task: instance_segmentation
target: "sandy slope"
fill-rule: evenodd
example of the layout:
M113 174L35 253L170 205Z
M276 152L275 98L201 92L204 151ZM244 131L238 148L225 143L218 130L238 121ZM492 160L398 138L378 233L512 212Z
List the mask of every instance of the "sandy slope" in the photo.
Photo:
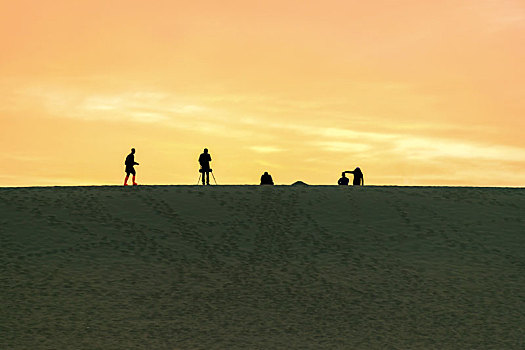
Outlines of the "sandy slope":
M451 349L524 349L525 341L525 189L367 187L362 188L327 186L289 187L221 186L204 188L193 186L142 186L137 188L109 187L0 188L0 349Z

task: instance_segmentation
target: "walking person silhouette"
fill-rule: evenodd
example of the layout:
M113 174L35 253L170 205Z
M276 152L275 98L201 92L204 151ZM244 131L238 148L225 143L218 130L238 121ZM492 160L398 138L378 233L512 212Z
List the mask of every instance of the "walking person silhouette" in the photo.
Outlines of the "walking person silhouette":
M201 167L202 168L198 171L203 174L202 175L202 184L205 185L209 185L209 173L213 170L210 168L211 156L208 152L208 148L205 148L203 153L199 155L199 160L198 160Z
M128 186L127 183L130 174L134 175L133 176L132 179L132 183L135 187L137 184L135 180L136 180L136 172L134 168L134 165L139 165L139 163L135 162L134 158L135 150L133 147L130 154L126 157L125 162L125 171L126 175L124 183L124 186Z

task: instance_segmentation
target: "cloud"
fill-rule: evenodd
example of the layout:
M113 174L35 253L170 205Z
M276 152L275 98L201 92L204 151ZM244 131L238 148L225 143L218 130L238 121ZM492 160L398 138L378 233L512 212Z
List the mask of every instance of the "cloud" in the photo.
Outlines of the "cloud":
M119 121L124 120L141 123L152 123L163 122L180 117L190 117L201 114L207 111L207 107L181 101L169 94L152 91L138 91L107 94L86 92L78 90L45 86L34 86L22 90L17 94L18 99L27 100L34 104L39 104L52 115L69 118L78 118L90 120L100 120Z
M283 150L282 148L271 146L249 146L251 147L247 147L251 150L260 153L271 153L282 152Z
M202 106L192 105L180 105L176 106L173 106L169 109L173 112L181 114L190 114L203 112L208 110L208 108Z
M279 129L304 135L309 139L307 143L314 147L321 147L324 151L335 152L372 152L376 154L391 155L408 159L416 159L421 161L441 158L464 159L477 159L487 161L525 161L525 148L494 144L484 144L476 142L471 142L461 139L454 139L417 136L395 132L373 132L330 127L321 127L309 125L298 125L286 123L266 123L251 117L248 122L261 132L260 128L264 126L273 129Z
M470 159L509 161L525 161L525 149L517 147L513 147L501 145L484 145L476 143L470 143L459 140L454 140L410 137L409 137L403 139L399 138L394 143L394 150L400 154L404 155L409 158L415 159L444 158Z
M348 153L350 152L354 153L357 152L366 152L370 150L371 146L366 144L354 143L350 142L332 141L320 141L314 143L326 151L335 152L344 152Z
M245 144L249 141L247 149L262 154L278 153L298 143L310 153L313 149L329 152L339 153L344 152L365 154L378 159L395 158L400 160L425 162L437 159L475 159L486 162L495 161L520 162L525 161L525 149L499 144L475 142L460 138L448 138L423 135L421 130L411 125L408 129L410 134L395 126L381 125L381 132L372 125L356 124L356 128L335 127L322 124L322 119L317 125L308 122L309 118L299 119L306 122L286 122L284 118L264 117L259 114L242 114L242 110L228 109L228 105L201 104L207 99L199 99L199 104L192 99L156 91L135 91L109 94L97 93L87 93L83 91L42 86L24 90L26 101L35 100L52 114L62 117L87 119L91 120L130 121L138 123L156 123L166 127L182 129L203 134L239 139ZM432 129L433 125L422 120L423 131ZM262 140L272 140L270 145Z
M146 123L155 123L165 121L169 119L166 115L160 113L152 112L135 111L131 111L127 113L127 115L132 121Z

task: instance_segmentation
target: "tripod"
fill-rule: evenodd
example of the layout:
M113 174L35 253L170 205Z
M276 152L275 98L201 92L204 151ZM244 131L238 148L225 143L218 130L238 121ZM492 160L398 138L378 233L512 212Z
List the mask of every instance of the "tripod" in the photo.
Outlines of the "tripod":
M200 173L199 176L197 183L197 185L199 185L201 178L201 176L204 177L204 173L201 168L199 172ZM210 171L209 171L212 175L213 179L215 183L216 186L217 184L217 182L214 175L212 170L210 168Z

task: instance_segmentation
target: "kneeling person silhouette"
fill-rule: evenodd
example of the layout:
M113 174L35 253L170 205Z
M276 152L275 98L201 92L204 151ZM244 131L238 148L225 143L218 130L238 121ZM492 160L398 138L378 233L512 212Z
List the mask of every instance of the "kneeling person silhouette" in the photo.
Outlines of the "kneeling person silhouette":
M272 178L270 174L267 173L269 172L263 172L265 173L261 176L261 180L260 185L274 185L273 179Z
M342 172L342 176L338 181L338 185L342 185L347 186L349 183L349 177L348 179L345 175L345 172Z

